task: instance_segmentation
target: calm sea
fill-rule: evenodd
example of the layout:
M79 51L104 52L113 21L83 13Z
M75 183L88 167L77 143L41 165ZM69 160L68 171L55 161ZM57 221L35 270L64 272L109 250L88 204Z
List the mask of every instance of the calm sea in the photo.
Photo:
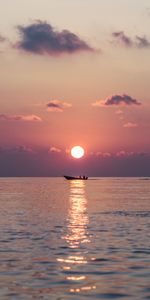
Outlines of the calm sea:
M40 299L48 300L59 299L114 299L139 300L150 299L150 180L146 178L92 178L87 181L66 181L62 178L0 178L0 300L17 300Z

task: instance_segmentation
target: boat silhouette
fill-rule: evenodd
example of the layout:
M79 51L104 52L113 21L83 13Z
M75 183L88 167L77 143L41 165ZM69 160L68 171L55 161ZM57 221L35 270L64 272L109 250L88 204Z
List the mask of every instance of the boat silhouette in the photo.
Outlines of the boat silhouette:
M86 176L72 176L64 175L64 178L68 180L86 180L89 178Z

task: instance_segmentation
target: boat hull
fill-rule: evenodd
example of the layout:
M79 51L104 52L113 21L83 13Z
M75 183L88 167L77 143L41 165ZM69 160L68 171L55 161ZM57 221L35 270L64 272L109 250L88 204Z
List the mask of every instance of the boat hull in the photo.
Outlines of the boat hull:
M68 180L87 180L88 178L89 177L83 176L66 176L65 174L64 178Z

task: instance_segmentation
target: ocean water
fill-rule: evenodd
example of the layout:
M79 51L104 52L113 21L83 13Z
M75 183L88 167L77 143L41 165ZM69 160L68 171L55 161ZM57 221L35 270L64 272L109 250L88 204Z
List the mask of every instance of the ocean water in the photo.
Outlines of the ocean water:
M0 178L0 300L17 300L40 299L48 300L59 299L114 299L139 300L150 299L150 178L91 178L87 181L67 181L62 178Z

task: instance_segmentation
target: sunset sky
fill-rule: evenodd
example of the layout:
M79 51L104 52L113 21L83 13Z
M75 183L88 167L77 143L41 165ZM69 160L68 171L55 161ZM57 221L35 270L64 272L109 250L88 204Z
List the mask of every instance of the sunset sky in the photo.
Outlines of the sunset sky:
M0 176L60 176L65 173L76 174L80 172L89 176L150 176L150 35L150 0L23 0L0 0L0 133ZM85 156L78 161L70 156L70 149L76 145L81 145L85 150Z

